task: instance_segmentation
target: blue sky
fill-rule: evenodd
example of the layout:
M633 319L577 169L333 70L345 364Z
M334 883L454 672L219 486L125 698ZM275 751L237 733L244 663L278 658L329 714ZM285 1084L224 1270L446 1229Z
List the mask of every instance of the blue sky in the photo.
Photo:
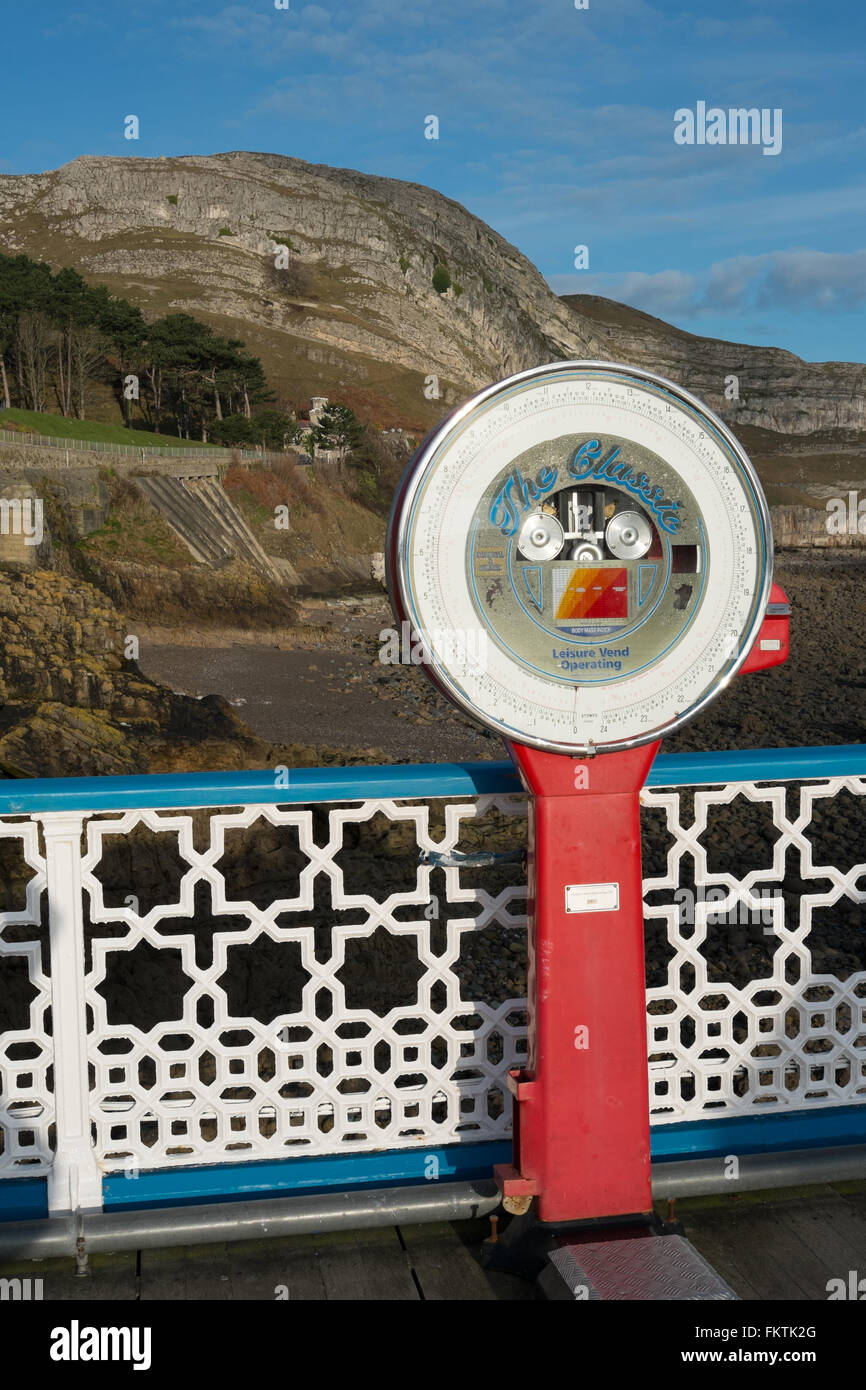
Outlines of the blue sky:
M0 173L39 172L82 154L171 155L238 149L266 150L432 185L486 220L534 262L557 292L596 292L636 305L697 333L789 348L809 360L866 360L866 0L589 0L585 10L569 0L341 0L276 9L274 1L147 0L146 4L45 0L35 7L6 2L2 19L3 71ZM710 107L781 109L782 149L766 156L760 145L676 144L673 113L703 101ZM123 139L123 121L129 113L141 119L138 142ZM589 247L589 269L574 270L575 246ZM439 118L439 140L424 139L425 116Z

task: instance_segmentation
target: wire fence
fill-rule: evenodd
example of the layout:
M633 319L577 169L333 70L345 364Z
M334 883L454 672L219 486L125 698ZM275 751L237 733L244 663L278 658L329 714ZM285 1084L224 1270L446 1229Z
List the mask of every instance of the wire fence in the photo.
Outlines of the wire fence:
M239 447L225 448L198 444L172 445L151 447L127 445L112 442L67 438L0 429L0 444L32 446L59 449L68 452L91 452L131 458L140 461L155 458L178 458L211 462L286 462L289 453L263 450L259 448L244 449ZM316 458L329 458L331 453L317 451Z

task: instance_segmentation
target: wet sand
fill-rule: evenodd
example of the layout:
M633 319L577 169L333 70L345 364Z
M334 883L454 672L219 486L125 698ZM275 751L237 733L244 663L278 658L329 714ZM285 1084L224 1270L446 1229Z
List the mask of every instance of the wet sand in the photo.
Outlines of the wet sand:
M389 760L415 762L502 758L502 742L474 726L434 691L418 668L385 666L378 661L378 631L392 622L384 598L353 609L344 605L312 612L303 647L275 644L269 633L253 644L193 646L187 643L142 640L140 666L146 674L187 695L218 693L231 702L253 731L271 741L328 744L336 748L380 748ZM863 741L866 724L866 553L788 552L777 556L776 577L792 600L791 655L785 667L740 678L696 720L665 742L665 751L855 743Z

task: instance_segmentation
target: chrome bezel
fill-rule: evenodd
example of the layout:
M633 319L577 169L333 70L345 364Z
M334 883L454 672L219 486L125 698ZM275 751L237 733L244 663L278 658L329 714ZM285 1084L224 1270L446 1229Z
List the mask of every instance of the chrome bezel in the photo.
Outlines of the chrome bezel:
M702 712L723 691L745 663L765 617L773 580L773 543L770 512L757 472L745 450L724 422L693 394L663 376L624 364L591 359L551 363L517 373L478 392L453 411L426 437L410 462L396 494L389 521L387 549L387 577L389 593L398 622L404 620L412 607L407 596L406 529L413 502L431 461L449 434L457 430L476 409L520 383L557 372L610 372L659 387L688 406L714 429L723 439L741 467L756 496L757 511L763 528L764 562L764 581L752 624L742 640L741 647L732 665L683 713L632 738L594 744L553 741L535 736L529 731L516 736L514 729L477 710L454 682L445 667L435 659L423 634L419 634L426 655L425 669L432 682L477 723L508 740L542 750L586 757L602 752L621 751L645 745L679 730Z

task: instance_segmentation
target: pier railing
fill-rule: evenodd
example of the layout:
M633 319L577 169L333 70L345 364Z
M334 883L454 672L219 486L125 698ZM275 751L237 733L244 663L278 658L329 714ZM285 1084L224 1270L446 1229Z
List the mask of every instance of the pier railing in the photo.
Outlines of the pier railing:
M508 762L6 782L0 788L0 1216L366 1183L380 1185L479 1174L508 1157L512 1122L505 1073L524 1062L525 797ZM643 795L649 1092L655 1157L856 1142L866 1140L866 861L866 747L857 746L659 756Z

